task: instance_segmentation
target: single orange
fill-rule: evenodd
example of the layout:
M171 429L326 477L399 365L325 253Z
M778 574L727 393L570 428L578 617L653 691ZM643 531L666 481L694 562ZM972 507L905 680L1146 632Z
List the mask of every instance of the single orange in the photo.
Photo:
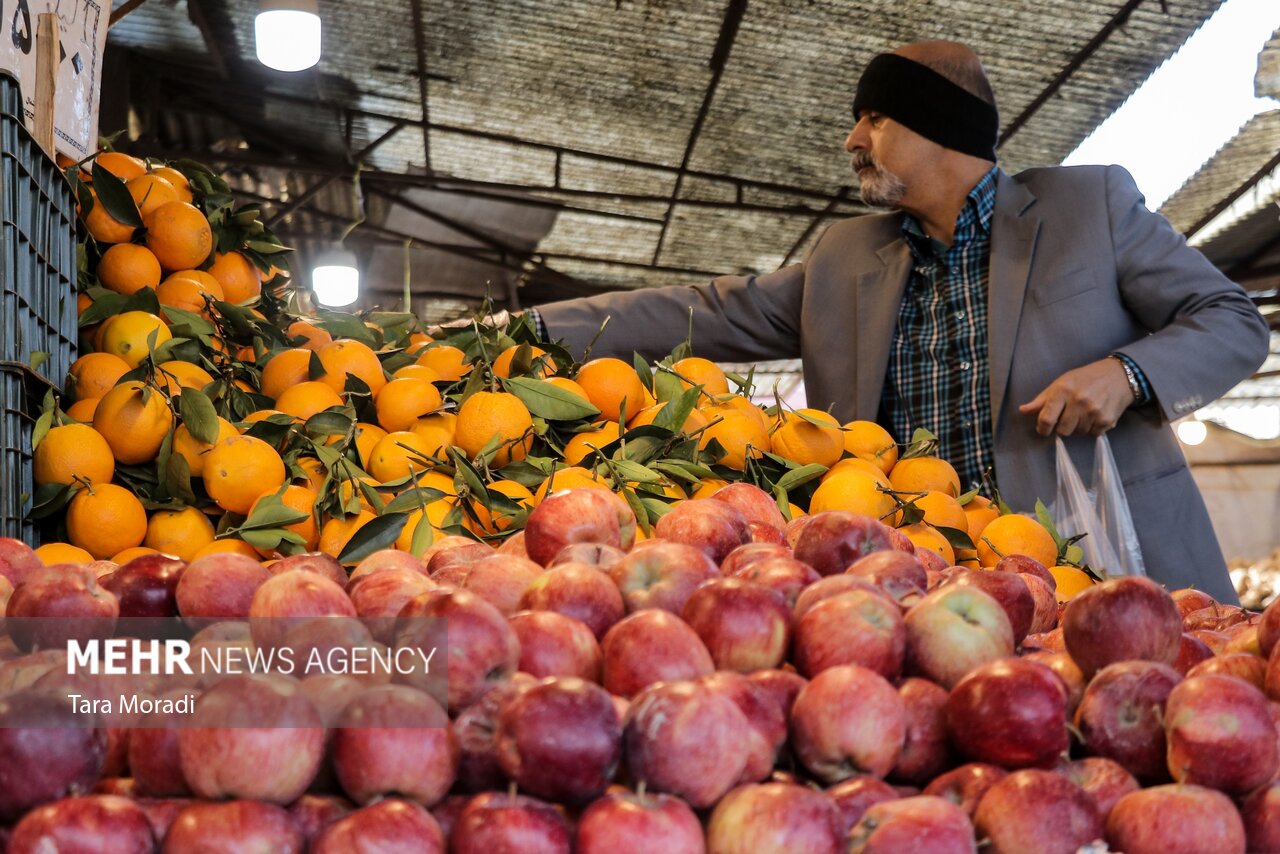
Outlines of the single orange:
M103 286L118 293L130 295L144 288L156 288L161 280L161 267L154 254L144 246L128 243L118 243L109 247L103 254L96 269L97 278Z
M215 253L213 262L208 271L221 285L227 301L236 304L243 304L258 298L261 294L262 278L259 269L241 253L233 251L226 253Z
M70 386L77 398L100 398L113 388L125 374L131 370L130 365L120 357L109 353L88 353L76 359L70 367L69 372L71 379Z
M375 395L376 410L379 424L388 432L408 431L417 420L432 413L443 405L440 393L428 379L398 378L386 383Z
M206 456L203 477L206 491L218 506L233 513L246 514L256 499L264 493L273 492L286 482L286 472L284 464L276 450L262 440L249 436L238 436L217 442Z
M423 350L417 360L417 364L426 366L436 371L443 381L456 381L471 371L471 365L465 361L465 355L463 351L450 345L435 345Z
M347 374L355 376L365 384L374 395L387 383L386 375L376 354L371 348L361 342L350 339L339 339L321 348L318 354L320 360L327 373L320 379L340 394L346 391Z
M468 398L458 410L455 426L454 443L473 459L497 437L498 445L491 462L492 467L501 468L510 462L524 459L533 442L533 423L529 409L514 395L509 393L480 391Z
M200 266L208 256L213 246L212 232L208 221L200 210L188 202L172 201L157 207L144 222L147 228L146 245L155 255L164 270L183 270Z
M117 462L126 465L141 464L155 459L163 442L173 425L173 414L161 393L137 381L127 381L116 386L100 399L93 418L93 428L107 441Z
M623 409L629 419L646 407L646 390L633 366L617 358L601 358L591 360L582 366L574 380L583 388L592 404L599 409L603 418L620 423Z
M214 541L215 532L213 524L205 514L193 507L186 507L180 510L159 510L154 512L149 521L144 545L163 553L173 555L185 561L191 561L200 550Z

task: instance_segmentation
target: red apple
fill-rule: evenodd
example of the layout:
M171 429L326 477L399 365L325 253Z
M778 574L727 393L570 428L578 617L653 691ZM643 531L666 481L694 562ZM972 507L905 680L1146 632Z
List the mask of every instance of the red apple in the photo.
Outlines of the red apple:
M699 549L718 566L722 560L736 548L752 541L747 517L731 504L711 499L692 499L675 504L671 510L659 519L655 527L655 535L664 540L686 544Z
M820 575L827 576L843 572L857 560L873 552L892 549L892 545L887 527L871 517L842 511L829 511L813 515L804 527L794 544L795 558L812 566Z
M1093 798L1099 814L1104 823L1117 802L1126 795L1140 788L1138 781L1117 762L1103 757L1089 757L1060 766L1057 770Z
M931 854L969 854L976 850L973 841L973 827L964 811L942 798L924 795L875 804L868 809L859 823L850 831L846 850L852 854L894 854L907 851L927 851Z
M795 601L793 611L796 621L800 619L817 603L841 594L861 590L888 598L885 591L869 580L845 573L821 578L803 589Z
M0 536L0 576L8 580L14 588L24 582L28 574L44 566L43 562L32 548L19 540Z
M602 648L604 658L603 685L610 692L629 699L652 683L691 679L714 672L715 666L710 654L696 632L678 617L664 610L648 609L633 613L618 623L603 637Z
M221 680L198 699L189 727L179 731L179 750L183 774L194 793L203 798L246 798L284 804L297 799L307 788L319 769L323 756L325 731L318 712L295 682L275 677L256 675L232 675Z
M618 588L605 573L588 564L564 563L548 569L532 579L518 603L520 610L550 610L581 621L590 627L597 638L602 638L607 630L625 616L626 608Z
M1197 785L1171 784L1140 790L1122 797L1112 810L1106 822L1107 840L1112 849L1131 854L1242 854L1246 851L1246 833L1240 814L1229 798L1220 792Z
M943 585L927 595L906 613L905 620L909 666L914 671L949 689L965 675L979 666L1012 655L1014 648L1012 629L1005 611L992 596L974 587Z
M471 563L449 568L437 573L433 579L437 584L453 586L469 590L487 601L505 615L509 615L519 609L521 599L530 585L536 581L543 572L542 567L526 558L508 554L494 554Z
M757 561L740 570L734 577L770 588L782 594L789 608L793 608L800 595L807 587L821 579L817 572L807 564L789 557L773 557Z
M1089 683L1075 717L1075 723L1088 749L1096 755L1113 759L1145 784L1158 783L1168 779L1164 725L1166 703L1170 693L1181 680L1181 675L1168 666L1144 661L1128 661L1111 665L1100 671Z
M461 813L450 837L450 854L495 854L500 851L523 854L571 854L572 834L568 821L555 806L529 796L491 792L479 795L471 800Z
M1276 730L1265 696L1257 688L1241 679L1220 674L1203 674L1183 680L1169 693L1164 717L1168 744L1167 758L1169 771L1177 781L1207 786L1236 794L1242 794L1272 780L1280 766Z
M1105 825L1093 798L1065 776L1048 770L1026 769L1012 773L992 787L984 796L974 816L974 826L978 838L989 838L991 854L1016 854L1029 851L1070 853L1103 837Z
M305 794L288 808L290 816L302 834L307 846L311 845L316 836L331 824L354 810L355 806L345 798L334 795L325 795Z
M876 804L898 799L899 795L894 787L875 777L861 775L847 779L825 791L836 805L838 838L842 840L847 838L851 829L858 823L869 808Z
M807 683L805 678L790 670L772 669L756 671L746 677L765 690L775 704L782 712L785 718L789 719L795 698Z
M1170 592L1171 596L1178 608L1180 615L1185 618L1188 614L1201 609L1215 606L1217 602L1213 597L1201 590L1193 588L1184 588Z
M196 802L192 799L182 798L166 798L162 799L144 798L137 798L135 802L143 812L151 828L155 840L163 840L177 817L184 810Z
M1020 645L1034 624L1036 604L1033 594L1021 574L980 570L960 570L951 577L947 583L955 585L977 587L990 595L1003 607L1011 625L1015 646Z
M810 772L829 785L863 772L882 779L898 763L906 736L906 711L897 691L878 673L855 665L843 665L825 670L813 678L797 696L791 714L791 741L797 757Z
M865 667L889 679L896 679L901 671L906 647L906 632L900 608L884 596L864 591L853 591L828 598L815 604L799 621L796 628L794 660L799 672L810 678L829 668L849 664Z
M1058 626L1059 616L1059 608L1053 588L1037 576L1027 573L1018 576L1023 580L1032 596L1034 603L1034 611L1029 634L1039 634L1051 631Z
M449 795L439 804L430 811L439 826L446 843L451 838L453 828L465 807L471 801L471 796L463 794Z
M191 795L191 790L183 776L178 745L178 729L171 724L179 723L173 717L156 712L150 720L130 731L128 750L128 765L141 794L156 797L186 797ZM178 689L160 694L158 699L179 700L188 693L185 689Z
M575 543L599 543L626 551L634 541L636 523L634 515L625 502L608 490L593 487L566 490L549 495L530 513L524 529L524 546L529 558L544 566L548 565L565 546Z
M741 674L729 671L719 671L708 676L701 677L695 681L734 702L750 724L751 735L740 748L747 760L740 783L762 782L772 773L780 751L787 740L787 718L772 695L765 689Z
M666 610L676 614L680 613L695 588L704 581L721 576L715 564L700 550L686 544L654 540L645 542L644 547L634 549L609 568L609 575L622 594L628 613L651 608Z
M749 521L784 531L787 523L781 512L774 496L752 484L744 482L729 483L715 492L710 499L723 502L738 509Z
M119 602L119 616L125 618L165 618L178 616L176 588L186 565L184 561L161 554L145 554L125 563L112 573L101 580L102 587L115 595Z
M953 765L953 756L946 729L945 708L948 697L947 691L934 683L919 678L907 678L897 689L903 703L907 725L903 751L890 777L899 782L924 785Z
M423 573L403 568L387 568L352 581L348 588L347 593L357 614L365 623L375 638L385 644L394 643L395 618L407 602L419 595L434 589L438 586Z
M272 804L248 800L235 800L221 803L192 803L174 819L164 840L163 854L188 854L221 851L231 852L268 851L278 854L303 854L306 848L302 833L286 810Z
M1228 636L1224 633L1212 630L1200 629L1202 630L1189 630L1185 633L1202 641L1218 656L1225 654L1226 647L1229 640Z
M961 680L951 692L946 705L947 729L956 748L971 760L995 764L1010 770L1032 766L1051 767L1069 746L1066 718L1067 691L1059 677L1046 666L1022 659L1007 658L978 667Z
M798 541L800 535L814 516L803 515L789 521L786 528L786 545L793 549Z
M725 557L720 565L720 572L726 576L737 576L740 572L753 563L766 558L777 557L792 557L791 548L782 544L762 542L751 542L736 548Z
M1187 633L1183 633L1180 642L1178 655L1173 664L1173 669L1183 675L1187 674L1193 667L1202 662L1214 658L1214 651L1201 640Z
M334 576L333 580L344 583L349 591L356 582L375 574L387 570L426 576L427 572L424 561L408 552L401 551L397 549L384 549L373 554L361 561L348 575L339 563L342 574L342 580Z
M501 711L506 704L538 681L528 674L516 672L510 679L493 684L478 701L462 710L453 721L452 727L460 752L457 778L459 789L474 792L503 788L508 781L498 762L494 740Z
M1038 578L1050 587L1051 591L1056 591L1056 579L1045 565L1034 558L1025 555L1011 554L1003 557L992 567L994 571L1034 576Z
M972 817L985 793L998 782L1008 776L1008 772L997 766L984 763L969 763L958 767L937 777L924 788L923 794L941 797L960 807L966 814Z
M349 583L348 571L333 556L320 552L310 552L283 557L268 567L274 576L295 570L302 570L322 576L345 589ZM421 561L407 553L389 549L374 554L364 560L357 566L357 570L364 570L362 574L369 574L379 568L398 566L422 571Z
M552 611L520 611L510 616L507 620L517 636L521 651L518 669L539 678L554 676L573 676L597 683L601 682L603 653L591 629L580 621Z
M306 618L327 617L356 617L356 611L344 590L337 583L314 572L303 570L292 570L273 576L261 585L253 596L249 612L252 636L256 645L266 649L274 649L283 643L286 635Z
M678 795L696 809L712 806L741 779L748 759L741 748L751 736L751 725L736 704L712 689L692 682L672 681L650 687L635 697L628 712L624 728L623 745L631 778L653 790Z
M114 631L119 611L119 602L114 594L100 586L95 575L82 566L73 564L57 564L30 571L15 589L6 606L6 628L16 646L26 652L34 648L66 648L70 640L86 641L95 638L109 638Z
M462 543L458 543L454 547L437 551L428 558L424 558L424 565L428 575L434 579L446 571L464 567L495 554L495 550L487 544L469 540Z
M1238 677L1248 682L1261 690L1266 689L1266 675L1268 671L1268 662L1258 656L1246 653L1232 653L1211 657L1193 666L1185 675L1189 677L1209 673L1216 673Z
M784 660L791 642L791 612L781 594L764 586L734 578L720 578L706 581L691 594L682 612L682 618L698 635L706 646L717 669L745 672L778 667Z
M252 600L258 588L273 576L258 561L240 554L224 552L198 558L187 565L175 590L175 594L179 612L191 625L198 627L223 619L248 618Z
M823 793L804 786L779 783L740 786L727 794L712 811L707 828L707 850L716 854L790 854L802 851L806 854L837 854L842 851L842 839L838 832L837 812L832 800Z
M576 828L576 854L646 854L651 851L666 854L706 854L702 827L695 813L679 798L665 794L619 791L609 793L592 803L581 815Z
M877 551L857 560L848 567L847 574L863 578L878 586L884 593L905 608L912 606L924 595L928 588L928 573L917 555L896 550Z
M1276 599L1271 602L1263 612L1258 625L1259 629L1258 634L1259 652L1263 657L1270 658L1272 652L1280 638L1280 607L1276 607L1280 599Z
M1025 660L1037 662L1050 668L1059 677L1067 691L1067 718L1073 720L1085 690L1085 680L1079 668L1066 652L1038 651L1026 653L1022 656Z
M444 641L439 631L439 619L447 620L448 632L447 679L447 704L450 712L455 713L478 700L490 684L503 680L516 670L520 658L519 640L501 613L493 606L469 591L445 588L423 594L409 601L400 612L401 626L397 633L397 647L417 647L426 655ZM433 693L439 690L438 680L439 660L435 657L431 662L437 666L430 672L396 676L396 681L402 681ZM424 621L415 618L436 618Z
M621 752L621 727L610 695L596 684L574 677L551 677L521 692L506 703L501 710L494 739L498 762L507 774L520 788L537 796L560 802L586 803L602 795L619 763Z
M1062 620L1063 635L1067 650L1088 678L1110 663L1132 660L1147 660L1170 665L1176 660L1182 633L1182 622L1176 605L1166 591L1149 578L1130 576L1114 579L1089 587L1069 601Z
M401 685L384 685L364 691L345 707L337 721L331 751L334 770L343 790L356 804L367 804L379 797L398 794L428 807L442 799L454 782L459 752L444 709L426 693Z
M48 803L29 813L15 826L6 851L11 854L96 854L108 851L112 854L151 854L155 848L155 841L145 814L131 799L111 795L97 795L84 797L72 797Z
M582 563L595 566L606 571L625 557L626 553L622 549L600 543L583 542L585 543L572 543L564 547L549 563L548 567L567 562Z
M106 759L107 734L105 729L84 727L82 719L73 712L66 696L23 690L0 698L0 792L0 820L11 821L36 805L72 794L88 792L100 776Z
M1240 810L1250 851L1280 851L1280 782L1273 782L1250 793L1241 803Z
M352 854L356 852L400 851L418 854L445 854L446 840L435 818L425 809L415 803L401 800L382 800L338 818L320 832L309 848L310 854Z

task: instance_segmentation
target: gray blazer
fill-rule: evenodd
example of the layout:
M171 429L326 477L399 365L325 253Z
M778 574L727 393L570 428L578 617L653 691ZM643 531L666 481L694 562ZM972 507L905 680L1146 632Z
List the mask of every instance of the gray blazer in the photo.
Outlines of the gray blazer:
M1056 491L1054 442L1035 433L1034 420L1017 409L1064 372L1122 350L1140 366L1154 389L1156 404L1126 412L1109 436L1120 469L1150 576L1172 589L1194 585L1225 601L1236 601L1213 529L1169 422L1209 403L1256 370L1268 353L1268 326L1242 289L1227 279L1145 204L1130 175L1120 167L1035 168L1015 176L999 173L992 233L988 302L990 375L996 471L1003 498L1017 510L1030 510L1038 497L1050 503ZM829 410L842 421L876 418L898 309L911 270L911 255L900 230L901 213L847 219L828 228L804 262L765 275L720 277L705 285L613 293L538 307L550 333L579 355L606 316L613 318L592 354L661 358L685 337L693 308L693 348L698 355L726 362L802 357L808 405ZM1093 439L1067 439L1072 456L1087 478L1092 471Z

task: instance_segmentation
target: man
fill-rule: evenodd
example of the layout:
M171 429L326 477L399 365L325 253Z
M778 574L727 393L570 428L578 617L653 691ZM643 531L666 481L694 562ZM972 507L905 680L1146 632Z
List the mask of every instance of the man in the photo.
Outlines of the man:
M1006 502L1023 511L1056 494L1054 433L1064 437L1078 468L1092 472L1093 436L1107 433L1119 465L1149 575L1171 589L1194 585L1227 602L1236 599L1208 515L1168 423L1214 400L1257 368L1268 352L1268 328L1250 300L1146 206L1131 177L1120 167L1042 168L1010 176L994 165L998 118L986 74L973 51L953 42L922 42L873 59L861 78L854 101L855 125L845 142L866 203L894 211L841 221L827 230L804 262L761 276L721 277L703 286L639 290L541 306L533 314L546 333L580 354L606 317L613 317L592 355L662 357L686 335L691 306L696 354L725 362L802 357L809 406L829 409L839 420L878 420L903 442L917 426L939 435L941 455L955 464L967 486L992 468Z

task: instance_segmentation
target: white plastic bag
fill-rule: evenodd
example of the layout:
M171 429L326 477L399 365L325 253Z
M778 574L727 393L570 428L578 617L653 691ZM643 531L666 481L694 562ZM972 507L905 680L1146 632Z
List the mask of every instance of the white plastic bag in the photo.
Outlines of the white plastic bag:
M1061 437L1056 439L1057 492L1053 505L1053 513L1058 530L1063 537L1086 535L1078 544L1084 554L1084 562L1106 576L1134 575L1145 576L1145 569L1140 546L1115 460L1105 436L1099 436L1095 448L1095 468L1092 489L1086 489Z

